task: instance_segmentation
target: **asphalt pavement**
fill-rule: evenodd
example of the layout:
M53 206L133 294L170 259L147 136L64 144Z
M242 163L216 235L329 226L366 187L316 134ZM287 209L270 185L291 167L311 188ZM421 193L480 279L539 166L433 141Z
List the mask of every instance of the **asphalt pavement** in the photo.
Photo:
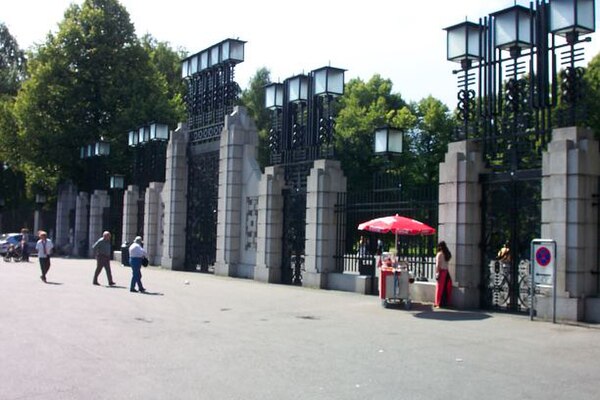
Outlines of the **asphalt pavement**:
M527 316L448 310L432 310L429 305L413 304L412 310L382 308L377 297L349 293L261 283L250 280L165 270L152 266L142 270L147 294L129 292L130 269L113 261L112 268L117 287L108 287L104 272L99 279L103 286L92 286L95 260L53 258L46 285L41 281L36 257L28 263L0 262L0 400L32 399L242 399L247 400L288 399L600 399L600 329L528 320Z

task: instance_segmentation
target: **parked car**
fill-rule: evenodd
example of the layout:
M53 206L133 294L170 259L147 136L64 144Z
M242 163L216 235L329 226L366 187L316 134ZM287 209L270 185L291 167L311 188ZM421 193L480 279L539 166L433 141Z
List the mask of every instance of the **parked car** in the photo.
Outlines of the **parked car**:
M0 255L4 256L7 252L10 244L14 244L15 248L20 247L20 243L22 238L22 234L18 233L9 233L5 234L0 234ZM36 250L35 249L38 237L30 234L29 237L28 244L29 254L35 254Z

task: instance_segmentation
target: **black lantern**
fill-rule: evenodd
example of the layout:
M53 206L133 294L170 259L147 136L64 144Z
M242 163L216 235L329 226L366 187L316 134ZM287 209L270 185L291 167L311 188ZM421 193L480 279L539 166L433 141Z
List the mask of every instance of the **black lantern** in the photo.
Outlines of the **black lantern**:
M403 150L403 134L401 130L387 126L376 128L374 136L374 153L377 155L384 155L388 156L400 154Z
M281 109L283 106L284 89L284 85L280 83L272 83L265 86L265 105L267 109L272 110Z
M125 179L124 175L118 174L110 176L110 188L120 190L124 189L125 185Z
M550 0L550 32L566 37L569 43L575 43L580 35L591 33L595 31L595 0Z
M532 29L533 23L533 11L528 8L517 5L492 14L494 21L494 43L496 48L503 49L509 49L513 58L517 58L520 54L522 48L530 48L533 43L533 38L534 34Z
M313 94L317 96L324 95L341 96L344 91L344 74L345 70L327 66L329 67L323 67L312 72L313 78Z
M108 156L110 153L110 143L101 138L101 140L95 143L94 147L94 151L93 155L98 156Z
M149 138L150 140L154 141L158 140L159 141L168 141L169 137L169 130L168 125L159 123L153 123L150 125Z
M306 102L308 99L308 86L309 80L308 76L304 75L297 75L286 80L287 84L288 92L288 101L292 103L302 102Z
M481 26L473 22L465 21L465 22L446 28L447 34L447 60L461 63L462 69L468 69L473 60L480 60L482 56L481 47L481 33L483 29Z
M128 144L130 147L134 147L138 145L139 142L139 138L137 130L132 130L128 132Z

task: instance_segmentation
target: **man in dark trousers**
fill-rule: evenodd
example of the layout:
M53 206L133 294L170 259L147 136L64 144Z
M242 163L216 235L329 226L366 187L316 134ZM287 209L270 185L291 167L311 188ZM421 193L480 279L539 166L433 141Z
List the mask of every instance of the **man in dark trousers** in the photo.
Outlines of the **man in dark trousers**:
M42 274L40 277L44 283L48 282L46 276L50 268L50 256L53 248L53 244L51 240L47 237L47 232L39 230L38 234L39 238L36 245L36 249L38 254L38 258L41 269Z
M109 285L113 287L116 283L113 281L111 272L110 261L112 252L111 241L111 235L109 231L105 231L100 239L97 240L92 247L94 251L97 262L97 266L94 275L93 281L93 285L99 285L98 278L103 268L105 268Z

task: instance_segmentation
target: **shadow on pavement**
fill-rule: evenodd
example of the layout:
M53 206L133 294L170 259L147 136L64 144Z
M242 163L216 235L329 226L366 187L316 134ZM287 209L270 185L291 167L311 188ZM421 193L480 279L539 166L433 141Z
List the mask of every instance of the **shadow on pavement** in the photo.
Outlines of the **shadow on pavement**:
M63 283L57 282L46 281L45 284L50 285L63 285Z
M144 295L159 296L164 296L164 294L159 292L151 292L147 290L145 290L147 291L140 293Z
M457 311L449 310L430 310L418 313L414 315L417 318L436 320L453 321L466 321L483 320L492 317L488 314L480 312Z

